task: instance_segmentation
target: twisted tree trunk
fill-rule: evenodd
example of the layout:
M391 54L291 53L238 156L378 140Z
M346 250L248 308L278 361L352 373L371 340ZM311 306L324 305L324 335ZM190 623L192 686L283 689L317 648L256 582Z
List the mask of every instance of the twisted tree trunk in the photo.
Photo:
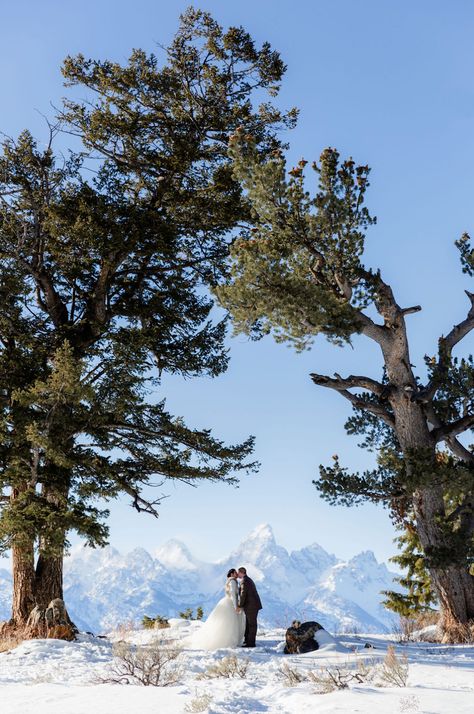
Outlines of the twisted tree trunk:
M441 626L446 633L454 632L457 627L468 625L474 621L474 577L469 573L469 562L436 564L436 554L449 553L453 547L448 534L439 527L439 523L445 518L444 500L441 488L431 487L417 491L413 495L414 508L418 535L424 552L427 557L427 567L440 604L442 616Z
M474 295L468 293L471 305L467 318L453 327L448 335L440 339L438 363L434 376L425 387L420 388L412 370L404 316L420 308L401 309L397 304L390 287L378 277L378 290L375 301L378 312L384 319L384 325L379 325L362 312L356 313L360 331L378 344L382 352L387 379L387 385L365 376L333 377L316 374L310 375L315 384L334 389L351 402L354 407L370 413L387 424L394 432L403 454L406 468L406 477L401 485L404 497L411 501L414 512L417 532L426 560L426 565L440 604L442 616L441 625L448 639L462 639L465 627L474 625L474 578L470 573L469 557L459 548L460 536L467 544L474 536L474 494L470 491L464 496L456 529L446 514L445 499L446 484L440 485L436 476L437 445L442 441L455 457L474 466L474 454L459 442L455 436L474 426L474 415L467 415L449 424L442 422L437 415L433 399L449 365L453 347L474 328ZM367 399L349 390L353 388L369 390L373 399Z
M399 313L386 340L382 346L387 374L391 387L389 399L395 419L394 427L405 458L408 477L415 483L419 482L417 475L412 473L413 469L423 466L426 474L426 485L420 486L411 494L419 539L427 560L427 565L442 610L442 626L447 630L459 625L466 625L474 620L474 577L469 574L469 562L449 561L447 555L453 552L452 534L442 525L446 523L446 513L442 487L436 484L435 474L436 470L436 440L429 428L423 405L413 397L417 387L410 361L409 348L403 315Z

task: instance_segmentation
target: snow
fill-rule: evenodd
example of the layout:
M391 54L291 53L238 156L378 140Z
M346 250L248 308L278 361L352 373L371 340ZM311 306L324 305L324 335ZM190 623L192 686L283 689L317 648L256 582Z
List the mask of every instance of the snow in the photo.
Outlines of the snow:
M183 675L178 685L162 688L97 683L106 675L112 659L112 641L124 637L131 642L145 644L158 637L170 642L185 641L201 622L175 621L169 630L142 630L113 633L106 639L81 634L78 641L38 640L25 642L10 652L0 654L0 684L2 696L2 714L83 714L89 711L104 714L130 714L133 710L145 714L181 714L197 695L208 694L212 699L208 709L209 714L248 714L252 712L287 714L358 712L362 714L392 714L400 712L418 712L422 714L472 714L474 697L474 647L435 645L418 642L395 646L398 653L406 653L410 663L408 686L404 688L384 688L363 684L327 694L315 694L313 685L305 683L289 688L278 673L284 662L301 671L340 666L355 668L360 660L381 661L391 640L387 635L349 636L334 637L324 630L317 633L320 650L302 655L288 656L282 653L283 630L260 631L256 650L222 650L212 653L184 649L181 655ZM246 679L226 679L198 680L197 675L230 653L251 660ZM363 649L366 642L376 649Z
M261 616L262 622L269 627L282 626L294 619L315 620L333 631L391 632L394 615L380 605L381 591L394 588L393 575L384 564L378 564L372 552L364 552L347 561L343 561L328 553L316 543L291 553L277 543L270 525L264 523L253 530L230 555L216 563L206 563L195 558L186 545L178 540L171 540L150 553L141 547L123 555L112 547L97 550L75 546L65 562L65 598L68 609L80 629L97 633L105 632L125 621L140 622L143 615L172 617L189 607L203 606L206 616L221 596L226 573L230 567L246 566L250 575L257 583L264 607ZM0 620L9 618L11 579L7 571L0 569Z

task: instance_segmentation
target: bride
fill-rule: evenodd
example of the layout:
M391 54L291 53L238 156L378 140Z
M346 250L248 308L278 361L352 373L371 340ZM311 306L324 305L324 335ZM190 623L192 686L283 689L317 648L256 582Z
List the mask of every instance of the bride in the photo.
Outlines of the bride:
M245 613L238 608L238 588L237 581L238 573L234 568L228 571L225 589L225 595L218 603L200 629L193 636L191 640L191 648L196 649L215 650L221 648L235 648L242 644L245 632L246 621Z

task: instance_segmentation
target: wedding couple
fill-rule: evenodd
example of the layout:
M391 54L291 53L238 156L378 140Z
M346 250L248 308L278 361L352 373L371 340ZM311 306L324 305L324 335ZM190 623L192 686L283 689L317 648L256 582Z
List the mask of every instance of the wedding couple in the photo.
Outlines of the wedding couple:
M256 646L257 621L258 611L263 608L254 581L247 576L246 568L242 567L238 571L233 568L228 571L225 589L225 595L218 603L198 632L192 638L192 647L196 649L215 650L221 648L234 648L240 646L251 648Z

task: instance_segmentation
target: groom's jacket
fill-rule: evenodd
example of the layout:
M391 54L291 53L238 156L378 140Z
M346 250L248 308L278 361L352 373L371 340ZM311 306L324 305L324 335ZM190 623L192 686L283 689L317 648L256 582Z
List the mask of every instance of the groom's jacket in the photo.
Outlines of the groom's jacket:
M257 611L262 609L262 604L253 580L246 575L241 582L239 598L239 606L245 611Z

